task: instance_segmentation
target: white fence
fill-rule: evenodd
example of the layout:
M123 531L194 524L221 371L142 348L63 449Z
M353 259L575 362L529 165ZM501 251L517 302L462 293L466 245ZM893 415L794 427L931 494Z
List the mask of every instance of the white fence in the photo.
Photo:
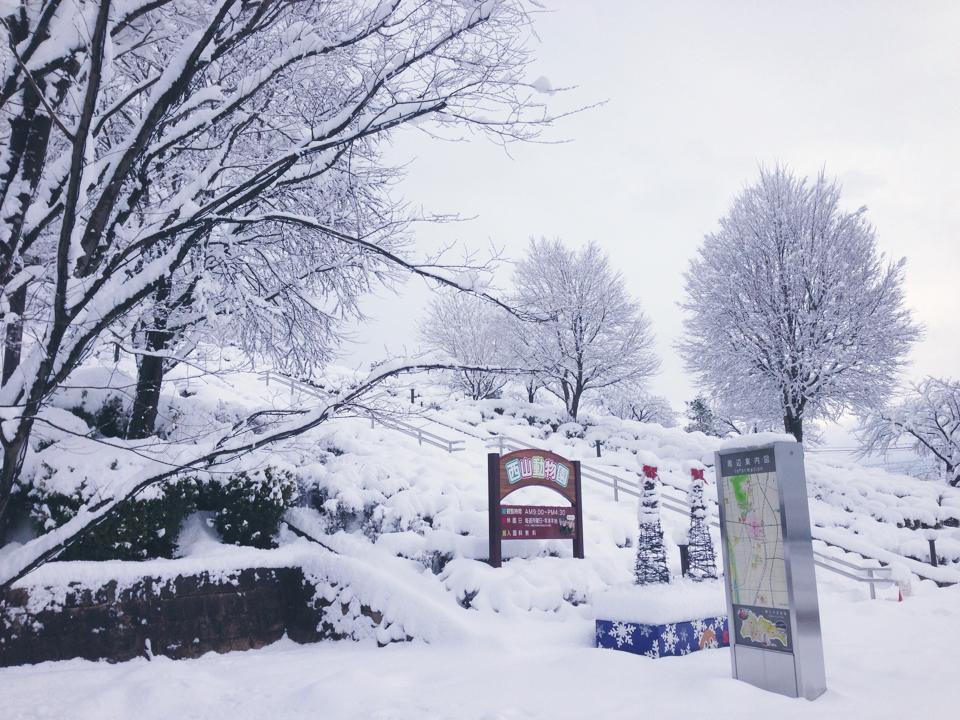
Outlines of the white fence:
M817 566L851 580L868 584L871 599L876 599L876 586L887 587L892 586L891 569L870 558L864 558L870 565L861 565L814 550L814 558ZM638 499L641 495L635 481L626 479L613 473L590 466L581 461L581 479L606 486L611 489L614 501L619 501L621 493ZM662 488L659 506L668 511L689 517L689 506L686 501L684 489L661 481ZM488 447L496 449L501 453L530 448L530 445L514 438L500 435L489 438L486 442ZM712 526L719 529L719 523L713 520ZM817 528L813 527L814 535Z
M420 445L429 445L452 453L464 450L464 439L449 439L389 416L368 411L365 413L370 420L372 428L378 425L404 434L417 440ZM279 374L266 371L260 374L268 386L272 383L280 385L290 389L292 401L296 395L303 394L320 399L329 400L329 396L319 389L307 383L301 382Z
M868 584L871 598L875 598L877 586L888 587L892 584L891 569L883 566L875 559L860 555L870 564L862 565L814 550L815 562L819 567L854 581ZM419 444L435 447L449 453L465 451L464 439L452 439L420 428L392 417L379 415L368 411L367 415L373 428L378 425L416 439ZM640 494L635 481L581 462L581 475L583 480L608 487L615 501L619 501L622 494L639 499ZM318 388L276 373L266 372L260 374L267 385L275 383L290 389L292 402L298 393L326 400L330 398ZM660 503L662 508L668 511L689 516L689 510L683 489L661 481L662 489ZM502 453L533 447L523 441L508 436L498 435L483 439L474 435L488 446ZM437 422L461 434L468 434L441 422ZM838 547L846 552L852 552L835 543L821 542ZM818 528L812 527L812 535L816 538ZM711 525L720 528L715 520Z

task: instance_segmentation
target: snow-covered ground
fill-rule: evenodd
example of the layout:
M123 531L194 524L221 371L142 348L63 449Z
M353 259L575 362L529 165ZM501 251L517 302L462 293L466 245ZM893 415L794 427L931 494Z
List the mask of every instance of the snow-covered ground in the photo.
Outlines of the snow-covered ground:
M815 702L778 696L731 679L728 649L655 660L616 651L592 649L593 625L584 619L553 623L530 616L505 618L474 613L474 633L455 642L407 643L377 648L372 641L329 643L301 646L285 640L262 650L205 656L195 660L142 659L120 664L72 661L0 670L4 719L17 720L48 718L111 720L180 718L382 720L540 720L655 717L660 718L815 719L951 717L956 707L956 630L960 625L960 589L927 590L902 602L857 599L829 583L820 590L828 692Z
M38 603L55 603L68 581L95 586L113 578L124 584L146 574L164 577L186 571L295 564L338 583L342 591L383 613L383 627L343 627L357 640L300 647L286 640L262 650L174 662L160 657L117 665L74 661L0 670L2 718L252 717L405 718L617 718L651 714L669 717L850 717L887 717L946 709L957 700L948 659L956 655L952 630L960 625L960 590L914 580L904 603L896 603L897 588L880 589L880 600L869 601L866 587L818 569L830 692L815 703L777 697L729 679L729 652L721 649L657 661L593 648L594 598L632 581L637 501L624 493L616 503L608 486L584 483L585 561L571 558L569 541L515 541L503 546L508 560L500 570L487 566L486 443L494 433L555 451L618 475L629 488L643 463L657 466L668 491L681 502L691 466L710 461L718 441L702 435L599 416L567 424L555 408L509 400L469 403L422 378L417 383L418 401L405 421L463 443L463 451L450 454L363 417L338 419L244 459L245 466L274 463L295 469L302 487L322 497L322 505L291 510L287 520L322 539L337 555L283 531L276 551L227 547L200 531L195 517L181 537L181 559L120 563L52 562L20 581ZM896 526L909 519L933 523L960 515L960 492L936 483L811 457L807 465L812 517L821 531L875 552L924 554L927 532ZM305 406L316 400L245 372L215 377L175 379L163 409L168 442L186 444L191 427L227 427L246 412L263 407ZM113 481L147 461L123 449L55 430L32 450L27 467L34 473L56 465L48 480L65 491L83 482L96 493L109 493ZM397 385L375 400L377 411L395 419L410 408L408 386ZM679 572L675 538L689 522L684 512L662 512L670 569ZM950 574L960 572L960 531L949 526L935 531ZM98 400L89 393L50 410L60 425L80 420L64 408ZM12 559L16 543L0 552L0 565ZM415 641L375 647L408 635ZM602 442L602 458L595 458L595 441ZM527 501L542 490L529 487Z

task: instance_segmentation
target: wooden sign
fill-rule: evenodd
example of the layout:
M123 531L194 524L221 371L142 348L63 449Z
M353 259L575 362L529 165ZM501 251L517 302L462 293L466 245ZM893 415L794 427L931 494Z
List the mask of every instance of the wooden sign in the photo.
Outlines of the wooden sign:
M488 455L489 561L493 567L500 567L502 562L502 541L524 539L571 539L574 557L584 558L583 539L580 464L545 450L525 449L502 455L493 452ZM570 505L556 506L526 505L502 505L503 498L518 489L531 486L544 487L556 492L569 501Z

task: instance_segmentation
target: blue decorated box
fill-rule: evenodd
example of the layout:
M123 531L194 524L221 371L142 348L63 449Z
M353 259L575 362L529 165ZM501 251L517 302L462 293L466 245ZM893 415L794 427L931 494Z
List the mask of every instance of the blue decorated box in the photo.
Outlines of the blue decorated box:
M596 615L596 646L630 652L653 658L685 655L702 649L728 647L729 641L724 591L721 582L694 583L688 580L678 580L669 584L625 587L613 589L595 598L593 604Z
M703 649L725 647L729 646L729 640L726 616L720 616L658 625L596 619L596 647L621 650L654 658L683 655Z

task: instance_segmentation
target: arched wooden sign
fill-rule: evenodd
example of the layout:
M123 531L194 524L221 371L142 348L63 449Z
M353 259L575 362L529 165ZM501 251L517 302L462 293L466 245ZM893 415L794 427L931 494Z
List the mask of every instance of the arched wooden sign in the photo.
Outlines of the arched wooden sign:
M572 539L574 557L584 558L580 463L568 460L548 451L536 449L524 449L501 456L497 453L488 453L489 562L494 567L500 567L502 560L501 543L505 540L534 539ZM545 487L558 493L570 502L570 506L516 505L502 505L502 499L517 489L532 486Z

